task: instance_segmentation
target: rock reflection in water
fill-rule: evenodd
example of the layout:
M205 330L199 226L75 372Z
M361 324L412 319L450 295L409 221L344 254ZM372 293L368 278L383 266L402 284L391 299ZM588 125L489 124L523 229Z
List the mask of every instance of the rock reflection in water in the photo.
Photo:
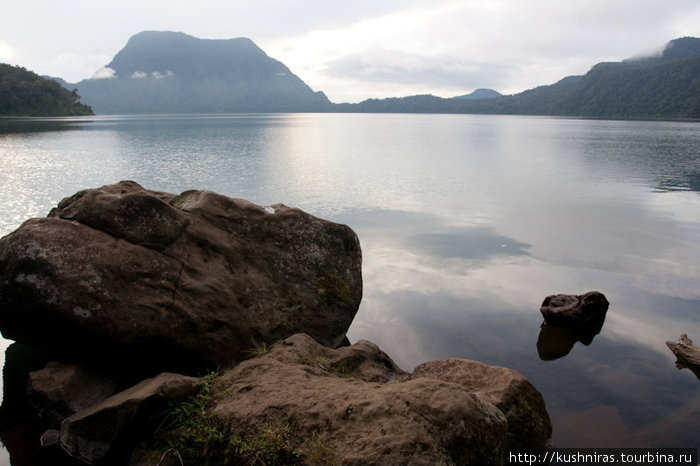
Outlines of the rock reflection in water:
M606 314L602 313L581 325L573 327L562 327L549 325L545 322L542 323L537 342L537 348L540 359L544 361L548 361L555 360L567 355L577 341L587 346L591 344L596 334L599 334L605 321Z
M45 352L36 348L18 343L14 343L7 348L5 355L5 363L3 369L3 399L0 408L0 440L10 454L12 465L76 464L62 454L59 444L47 445L41 443L40 438L47 428L45 421L39 418L31 407L26 395L28 373L43 368L49 358Z
M587 346L591 344L595 336L600 333L605 320L609 304L604 295L596 290L580 295L554 295L546 297L540 309L545 320L542 324L537 343L537 348L540 359L547 361L558 359L568 354L577 341Z

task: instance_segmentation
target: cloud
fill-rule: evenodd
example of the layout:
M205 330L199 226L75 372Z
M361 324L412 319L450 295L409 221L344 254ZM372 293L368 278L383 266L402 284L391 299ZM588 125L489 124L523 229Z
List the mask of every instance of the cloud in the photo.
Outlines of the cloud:
M134 71L130 76L130 78L135 79L144 79L148 78L161 79L175 75L172 71L169 70L165 72L154 71L149 73L142 71Z
M13 62L41 72L76 82L112 58L133 34L143 30L179 30L200 38L223 39L242 36L251 38L270 56L281 61L313 88L324 91L333 101L359 101L366 98L425 93L446 96L466 93L477 87L490 87L507 94L550 83L572 74L583 74L597 62L622 60L654 49L677 37L698 35L700 4L697 0L637 0L564 2L556 0L437 0L429 3L419 0L359 0L344 4L320 0L218 1L182 2L125 0L121 2L88 2L78 9L62 9L47 0L38 0L55 21L36 22L36 2L12 2L9 13L0 17L0 59L12 53ZM68 51L83 61L54 60ZM97 16L110 21L93 21Z
M158 71L153 71L150 76L156 79L160 79L173 76L175 74L171 71L169 70L164 73L162 73Z
M108 79L115 78L115 70L106 66L99 69L94 73L90 79Z
M455 56L445 54L441 55L413 54L398 50L371 49L343 57L330 62L322 71L326 77L352 79L378 83L419 84L426 87L437 86L467 91L479 87L495 87L514 71L514 67L506 64L486 63L479 63Z
M447 96L468 92L478 87L492 88L506 94L518 92L544 84L551 84L569 75L583 74L600 61L618 61L652 49L682 35L697 35L689 31L693 23L687 16L700 20L700 8L695 0L680 0L671 4L654 0L622 0L612 4L608 1L564 2L553 0L500 0L496 1L462 0L438 0L426 8L424 3L404 7L397 5L371 17L353 17L343 24L308 31L304 34L275 41L267 40L261 44L270 55L282 61L313 88L322 90L334 101L358 101L370 97L383 97L424 93Z
M2 41L0 41L0 60L7 62L8 62L12 61L13 55L14 57L14 52L11 46L8 44Z

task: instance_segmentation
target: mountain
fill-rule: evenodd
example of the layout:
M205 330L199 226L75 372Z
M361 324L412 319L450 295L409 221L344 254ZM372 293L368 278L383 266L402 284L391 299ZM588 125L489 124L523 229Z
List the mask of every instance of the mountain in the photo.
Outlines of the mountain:
M682 38L669 42L660 56L631 59L620 62L596 64L586 75L566 78L551 86L544 86L514 96L508 104L514 112L520 113L617 118L690 118L700 103L700 38Z
M371 99L355 104L343 104L337 111L363 112L467 113L512 114L591 117L604 118L700 118L700 38L685 37L669 42L660 56L629 59L620 62L596 64L586 75L567 77L551 85L537 87L518 94L487 99L445 99L433 96L413 96L395 99Z
M0 116L62 116L93 115L92 108L80 103L80 97L75 90L69 91L53 80L42 77L24 68L7 64L0 64Z
M288 112L328 110L332 105L323 92L315 92L280 62L271 58L248 38L220 40L199 39L180 32L147 31L132 36L124 48L115 55L112 61L93 78L81 81L76 85L84 100L92 105L97 113L105 114L126 113L206 113L229 112Z
M75 85L83 99L99 113L199 113L222 112L333 112L468 113L542 115L608 118L700 118L700 38L686 37L670 41L660 55L596 64L584 75L566 77L554 84L541 86L513 95L504 96L490 89L478 89L472 93L447 99L429 95L419 95L400 98L369 99L357 104L332 104L322 92L315 92L280 62L269 57L249 39L208 40L196 38L183 33L146 31L131 37L126 45L98 75Z
M458 96L453 97L453 99L487 99L500 97L503 95L498 92L491 89L487 89L481 88L476 90L469 94Z

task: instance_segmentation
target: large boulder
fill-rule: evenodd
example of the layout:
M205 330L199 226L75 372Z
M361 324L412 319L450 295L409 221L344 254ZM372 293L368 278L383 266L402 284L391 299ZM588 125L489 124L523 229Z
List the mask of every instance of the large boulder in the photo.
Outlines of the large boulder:
M268 354L241 363L214 381L212 392L213 406L208 409L213 423L225 426L247 444L256 444L262 434L269 440L271 426L277 426L286 443L306 461L333 464L459 464L468 465L501 464L506 447L517 446L539 448L547 446L551 432L550 421L538 392L522 376L510 370L457 360L431 363L418 368L412 376L402 371L373 343L361 341L347 348L325 348L306 335L295 335L272 347Z
M260 206L207 191L190 191L177 195L147 190L133 182L126 181L113 185L81 191L63 201L45 218L27 220L18 230L0 239L0 329L6 338L49 349L68 352L77 360L109 357L126 365L149 364L160 370L188 370L229 366L243 359L256 344L271 343L299 332L305 332L330 348L341 344L358 308L362 294L360 241L349 227L319 219L297 209L275 204L269 211Z

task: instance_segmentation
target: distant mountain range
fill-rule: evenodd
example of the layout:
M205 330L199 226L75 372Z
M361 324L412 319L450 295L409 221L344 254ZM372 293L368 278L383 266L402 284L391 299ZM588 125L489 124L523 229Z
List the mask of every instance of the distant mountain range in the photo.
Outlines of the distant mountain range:
M670 41L661 55L594 65L586 75L567 77L552 85L541 86L518 94L505 96L489 89L479 89L471 94L449 98L421 95L398 98L371 99L355 104L334 104L321 92L315 92L280 62L269 57L249 39L211 40L198 39L182 33L150 31L136 34L100 73L103 77L84 80L76 84L64 84L69 88L76 87L84 102L92 106L96 113L198 113L221 112L375 112L516 114L612 118L700 118L700 39L687 37Z
M453 97L453 99L468 99L472 100L477 99L486 99L493 98L502 97L502 94L492 89L487 89L481 88L476 90L469 94L457 96Z
M700 118L700 39L687 37L670 41L660 56L625 60L621 62L596 64L586 75L567 77L552 85L538 87L518 94L487 99L441 98L430 95L412 96L401 98L371 99L355 104L343 104L336 106L336 111L359 112L463 113L540 115L606 118Z

